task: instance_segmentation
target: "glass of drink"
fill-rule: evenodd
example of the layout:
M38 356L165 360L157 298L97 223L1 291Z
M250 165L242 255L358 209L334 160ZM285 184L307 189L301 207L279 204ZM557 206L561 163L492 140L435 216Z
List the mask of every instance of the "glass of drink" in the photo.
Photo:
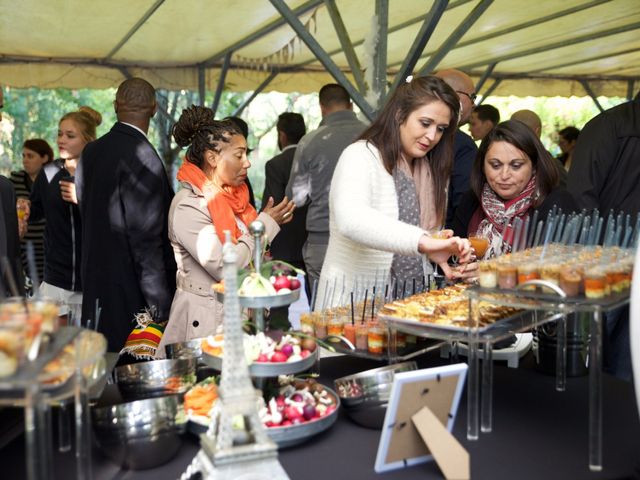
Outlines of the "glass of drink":
M470 243L476 254L476 258L483 258L487 251L489 246L489 242L487 238L480 236L470 236L469 239Z

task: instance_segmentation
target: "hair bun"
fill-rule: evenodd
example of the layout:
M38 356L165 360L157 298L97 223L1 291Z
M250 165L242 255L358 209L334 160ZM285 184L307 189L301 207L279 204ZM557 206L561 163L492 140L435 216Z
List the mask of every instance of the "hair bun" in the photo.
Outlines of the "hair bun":
M214 122L215 115L212 109L199 106L193 105L184 109L179 119L174 125L172 131L176 143L181 147L189 146L198 132L203 128L212 125Z
M98 112L92 108L88 106L79 106L78 112L84 115L90 119L92 123L96 126L100 125L102 122L102 115Z

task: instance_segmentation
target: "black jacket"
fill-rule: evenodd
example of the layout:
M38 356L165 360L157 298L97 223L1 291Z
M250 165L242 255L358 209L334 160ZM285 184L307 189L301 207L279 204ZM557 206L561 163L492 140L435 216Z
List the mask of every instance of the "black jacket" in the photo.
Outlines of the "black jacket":
M302 248L307 238L306 221L307 205L295 208L293 220L286 224L281 225L281 229L272 242L270 249L273 259L282 260L303 268ZM262 199L263 207L270 197L274 197L275 205L282 201L285 195L285 190L290 177L291 169L296 148L288 148L274 157L265 164L265 186Z
M468 227L474 212L481 206L473 191L469 190L463 197L460 204L456 210L452 227L456 236L469 237ZM550 193L538 208L529 212L531 215L536 209L538 212L538 220L546 220L549 213L555 205L567 214L578 210L576 202L570 193L561 187L558 187Z
M44 240L45 258L44 281L50 284L66 290L82 291L80 268L80 260L82 251L81 228L80 214L77 206L62 200L59 181L71 176L63 166L62 161L56 160L45 165L36 178L30 195L31 205L30 222L46 218Z
M463 196L469 189L469 185L471 170L478 151L477 146L470 136L457 129L455 136L454 145L454 161L448 189L448 204L445 223L447 228L452 228L454 213L461 201Z
M133 328L134 315L151 306L156 307L159 320L167 320L175 289L176 265L168 238L168 212L173 193L161 160L145 136L133 127L117 122L110 132L85 147L77 174L76 185L83 221L83 245L82 268L84 284L83 297L83 320L95 319L96 299L101 309L99 331L107 337L109 351L119 351Z
M640 92L634 100L615 107L600 114L588 122L580 134L573 154L573 158L568 177L568 189L574 196L580 208L599 208L601 215L606 216L611 209L632 214L640 211Z
M19 294L23 294L23 283L20 264L20 248L18 230L18 223L16 209L16 197L13 185L8 179L0 175L0 258L6 257L9 261ZM11 295L5 277L1 276L2 280L0 284L4 287L2 293L6 295Z

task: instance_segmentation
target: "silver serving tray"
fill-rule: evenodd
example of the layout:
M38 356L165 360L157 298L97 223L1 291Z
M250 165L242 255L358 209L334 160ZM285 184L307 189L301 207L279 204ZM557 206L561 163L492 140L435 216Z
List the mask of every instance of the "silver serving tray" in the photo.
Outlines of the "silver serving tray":
M336 409L330 414L314 421L283 427L273 427L265 428L269 436L280 448L288 448L302 443L308 440L312 437L328 429L334 424L338 417L338 411L340 407L340 399L334 391L323 385L330 395L332 395L336 403Z
M314 421L283 427L264 427L270 438L277 444L279 448L288 448L302 443L331 427L336 421L338 417L338 411L340 407L340 399L334 391L323 385L330 395L332 395L336 402L336 409L330 414ZM190 418L187 426L187 430L196 435L205 434L208 428L208 424Z
M316 361L319 350L319 347L306 358L295 362L279 362L275 363L265 362L255 362L249 365L249 372L252 377L275 377L281 375L285 375L294 374L305 371L312 367ZM203 351L202 361L207 365L218 371L222 371L222 357L210 355Z
M300 295L300 288L296 289L289 293L269 296L257 296L253 297L245 296L238 296L241 307L246 308L269 308L290 305L299 299ZM224 294L216 291L215 294L218 301L222 303L224 302Z

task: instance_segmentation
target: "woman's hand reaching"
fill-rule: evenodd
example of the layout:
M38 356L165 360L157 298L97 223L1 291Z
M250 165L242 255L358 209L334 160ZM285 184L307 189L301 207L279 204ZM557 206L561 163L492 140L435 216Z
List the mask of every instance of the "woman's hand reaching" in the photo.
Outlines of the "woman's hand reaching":
M434 238L424 234L419 241L418 251L428 256L430 260L436 263L441 267L447 278L456 278L456 274L448 264L449 257L457 256L459 264L468 264L472 259L473 252L469 240L458 237L452 237L444 239Z
M285 196L283 200L278 204L274 206L275 200L270 196L265 207L262 211L271 217L280 225L290 222L293 218L293 212L295 208L295 203L291 201Z

